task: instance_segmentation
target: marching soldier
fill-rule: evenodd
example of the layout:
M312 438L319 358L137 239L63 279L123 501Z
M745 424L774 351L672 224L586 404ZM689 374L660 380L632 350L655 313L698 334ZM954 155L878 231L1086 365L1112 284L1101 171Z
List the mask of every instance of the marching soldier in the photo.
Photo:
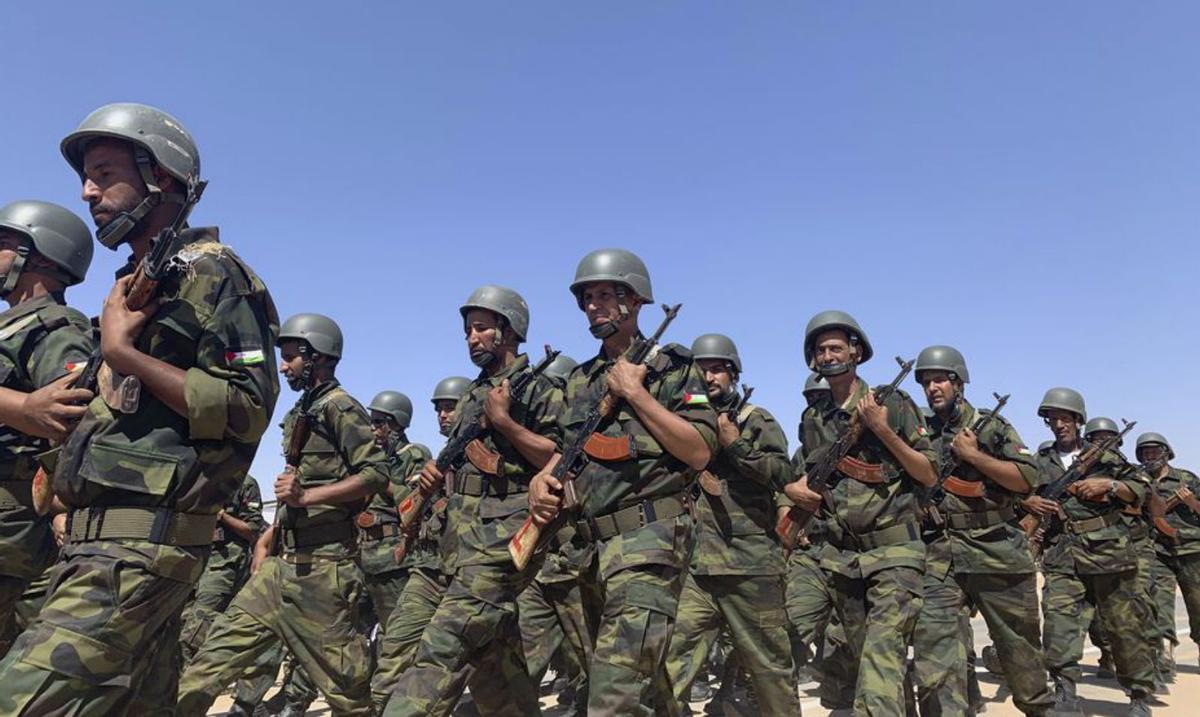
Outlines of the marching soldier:
M821 567L832 573L832 590L851 655L851 680L855 685L854 711L874 715L901 715L904 711L904 682L907 652L922 602L925 546L921 540L916 486L930 486L936 481L936 457L920 414L910 398L898 389L881 405L875 401L875 393L857 374L857 367L872 358L872 347L856 321L843 311L824 311L811 318L805 331L804 352L810 368L824 376L832 391L803 414L802 434L806 457L805 475L785 488L788 497L811 512L821 509L827 525L826 545L822 553ZM837 466L837 478L825 497L809 489L807 472L845 429L854 413L865 429Z
M53 563L59 553L51 532L51 519L37 516L32 504L31 482L38 467L36 455L49 449L49 440L60 440L87 409L70 404L73 399L83 404L92 397L89 391L73 388L75 367L81 368L93 350L92 326L84 315L64 303L65 288L83 281L93 255L93 239L85 223L69 210L48 202L19 201L0 208L0 295L10 307L0 317L0 432L0 658L6 654L18 631L17 605L28 587Z
M441 570L440 550L447 522L446 513L447 502L443 486L437 487L425 506L418 530L411 540L405 539L405 557L403 563L408 570L408 578L397 604L389 616L381 643L378 667L371 683L372 696L377 712L382 712L395 687L397 679L411 663L424 630L434 615L450 581L450 576ZM457 403L472 385L467 377L453 376L442 380L436 386L431 398L441 434L448 437L454 424ZM394 496L401 502L414 488L410 483Z
M659 347L645 363L634 365L625 356L642 335L638 325L642 307L654 301L649 274L641 258L623 249L600 249L583 257L570 288L587 319L590 333L602 343L599 354L577 366L567 379L566 406L560 418L565 442L574 440L596 398L608 392L620 403L587 440L587 460L574 480L580 503L575 529L596 548L595 593L603 602L591 667L588 714L652 715L654 699L671 699L664 664L688 564L692 529L688 491L693 473L707 467L716 448L716 417L709 404L705 384L687 349L674 343ZM549 524L561 509L563 485L550 474L554 461L534 479L529 500L538 524Z
M729 628L737 658L748 672L759 707L770 715L800 714L800 707L792 678L793 666L784 608L785 562L774 528L776 494L787 483L791 472L784 433L769 411L741 400L736 386L743 367L733 340L721 334L706 334L693 341L691 353L706 382L708 400L717 412L719 450L698 482L703 492L697 503L696 545L680 600L666 663L676 705L686 703L690 689L723 627Z
M1158 604L1159 634L1167 641L1162 647L1160 666L1165 675L1174 678L1174 648L1178 641L1174 624L1176 584L1180 589L1188 615L1191 639L1200 644L1200 499L1200 482L1195 473L1169 464L1175 455L1167 439L1159 433L1141 433L1136 442L1136 456L1151 479L1155 503L1162 509L1151 508L1150 516L1154 519L1156 558L1152 564L1152 574L1155 581L1155 594Z
M984 617L1017 707L1027 715L1046 715L1053 705L1040 643L1038 615L1028 609L1036 602L1036 574L1026 537L1016 524L1015 500L1031 491L1037 482L1037 464L1014 428L1002 416L985 414L974 407L964 395L970 376L962 353L950 346L929 346L918 355L914 372L932 411L929 426L934 444L944 461L953 461L956 466L931 503L940 527L927 542L924 600L914 639L915 670L919 706L923 715L966 715L971 711L966 671L968 646L960 624L971 607L977 607Z
M177 119L147 105L112 104L94 111L61 144L62 153L78 174L102 244L112 249L128 243L133 255L106 299L100 319L103 367L99 377L100 392L61 449L53 481L54 493L68 508L68 535L61 568L39 615L0 664L0 713L48 714L87 711L98 714L169 712L174 692L181 610L204 568L219 510L249 468L279 392L270 348L279 327L274 305L263 283L229 247L218 241L216 228L184 229L181 246L157 289L157 298L134 312L125 303L134 273L163 229L171 227L198 197L200 164L194 141ZM150 703L137 702L144 689Z
M1148 490L1135 471L1114 452L1105 453L1059 503L1039 495L1024 500L1026 508L1046 520L1061 514L1061 529L1045 533L1042 539L1045 582L1042 595L1043 641L1049 672L1056 685L1056 710L1062 713L1081 714L1076 691L1087 623L1083 618L1090 608L1099 611L1102 631L1109 636L1118 680L1131 694L1129 716L1150 715L1148 700L1154 689L1155 670L1145 632L1151 627L1137 584L1137 555L1121 515L1124 506L1140 506ZM1054 435L1054 444L1037 453L1041 490L1063 475L1087 446L1079 432L1087 418L1083 397L1071 388L1048 389L1037 411ZM1009 682L1016 676L1006 671Z
M411 665L401 674L386 709L386 715L449 715L468 684L482 714L530 716L539 713L537 687L527 673L517 619L516 598L537 573L537 565L517 571L508 553L508 542L528 517L528 481L557 451L559 431L555 420L561 411L561 392L546 376L534 376L523 396L510 394L512 383L533 370L526 355L518 353L529 328L529 309L522 296L510 289L489 284L474 291L460 310L470 358L482 370L459 404L451 441L476 420L486 420L487 430L467 447L465 462L450 477L448 516L453 550L442 569L453 578L423 635ZM420 473L421 490L430 493L447 479L431 460Z
M252 576L226 611L213 624L208 639L186 670L180 686L178 715L203 715L219 692L281 641L337 714L373 715L369 694L370 660L366 637L360 632L359 599L364 588L362 573L358 565L354 515L370 496L386 487L388 478L386 456L376 444L366 410L342 388L334 373L343 353L343 334L335 322L319 314L298 314L285 321L278 339L283 372L291 389L302 392L300 400L283 421L286 469L274 482L278 506L276 520L256 544Z

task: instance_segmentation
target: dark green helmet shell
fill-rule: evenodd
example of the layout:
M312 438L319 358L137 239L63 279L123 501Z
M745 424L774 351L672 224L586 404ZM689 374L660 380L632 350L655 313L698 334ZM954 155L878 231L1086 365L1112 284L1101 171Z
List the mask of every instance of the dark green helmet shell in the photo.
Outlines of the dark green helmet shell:
M568 356L560 353L550 364L544 371L545 375L549 377L560 384L564 384L570 374L578 364L575 360Z
M742 364L735 343L727 336L715 333L710 333L699 336L694 341L691 348L693 360L706 359L715 359L730 362L739 374L742 370Z
M404 394L398 391L386 390L379 393L373 398L368 407L371 410L391 416L402 429L410 427L413 410L412 401Z
M316 353L337 358L342 357L343 347L343 336L339 326L329 317L315 313L301 313L288 318L281 328L276 345L281 345L284 340L292 339L306 342Z
M830 386L819 373L810 373L805 382L803 393L808 394L814 392L831 391Z
M452 376L443 379L436 385L432 396L431 401L435 403L442 400L448 400L456 402L466 393L472 382L470 378L459 376Z
M804 353L805 359L810 368L814 368L814 343L817 336L826 331L836 329L841 329L849 335L851 343L858 347L858 353L857 364L863 364L873 356L873 350L867 337L856 320L848 313L838 310L825 310L813 316L808 323L805 331L804 346Z
M1081 394L1073 389L1064 387L1057 387L1047 390L1038 408L1038 415L1044 418L1047 417L1049 409L1058 409L1072 412L1079 416L1079 423L1085 423L1087 419L1085 403Z
M611 248L596 250L586 255L577 266L574 280L570 286L570 290L582 307L582 287L588 283L606 281L624 285L647 302L653 302L653 293L649 273L645 264L638 256L628 250Z
M1171 446L1167 440L1162 434L1155 432L1146 432L1139 435L1136 441L1135 455L1138 455L1144 446L1156 444L1164 446L1167 451L1167 460L1175 459L1175 455Z
M961 382L965 384L970 382L969 374L965 360L960 351L953 347L945 345L933 345L923 349L917 357L914 368L914 375L919 383L922 371L931 370L941 370L955 375Z
M11 203L0 209L0 227L26 236L37 253L63 270L69 276L71 286L82 282L85 278L94 254L94 241L91 231L82 219L68 209L53 203L34 200L24 200Z
M517 336L522 343L528 335L530 316L528 304L519 293L506 287L495 285L485 285L476 289L460 308L460 315L465 319L467 313L472 309L478 308L490 311L502 317Z

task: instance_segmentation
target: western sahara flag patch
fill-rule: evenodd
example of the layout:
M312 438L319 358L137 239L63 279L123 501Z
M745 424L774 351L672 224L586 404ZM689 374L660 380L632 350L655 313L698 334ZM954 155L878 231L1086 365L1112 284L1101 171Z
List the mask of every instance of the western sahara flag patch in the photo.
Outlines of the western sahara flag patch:
M225 362L231 366L244 366L255 365L263 363L265 359L264 351L260 349L253 349L242 351L227 350L225 354Z
M685 392L684 397L684 401L685 405L705 405L709 403L709 400L706 393L693 394Z

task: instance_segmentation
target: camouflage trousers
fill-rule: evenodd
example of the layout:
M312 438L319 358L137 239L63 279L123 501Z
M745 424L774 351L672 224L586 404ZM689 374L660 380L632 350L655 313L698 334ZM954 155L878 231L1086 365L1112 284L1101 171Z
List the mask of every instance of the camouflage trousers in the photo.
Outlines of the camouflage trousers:
M1142 534L1140 538L1133 538L1133 547L1137 556L1137 591L1149 616L1150 624L1144 634L1150 645L1152 653L1157 657L1162 638L1171 639L1174 633L1174 597L1172 593L1171 599L1169 635L1163 634L1159 614L1159 604L1156 599L1157 584L1154 575L1155 571L1154 564L1156 559L1153 541L1146 535L1144 526L1140 526ZM1111 638L1102 630L1099 612L1094 610L1088 629L1088 638L1105 654L1111 654ZM1138 531L1137 526L1131 531Z
M1178 645L1178 639L1175 626L1175 602L1177 585L1182 595L1187 612L1191 639L1200 644L1200 552L1187 555L1179 556L1158 555L1152 564L1152 579L1155 584L1155 596L1157 603L1158 634L1162 637Z
M549 582L533 581L518 597L518 618L527 668L535 684L540 683L556 652L562 649L569 678L573 680L585 679L591 660L598 617L586 610L583 596L584 584L578 579Z
M922 605L922 570L910 567L889 567L859 578L852 578L835 572L831 577L836 609L844 629L851 658L850 677L855 687L854 711L856 715L901 717L905 711L904 687L908 649Z
M30 489L28 481L0 481L2 485L15 486L16 491L0 486L0 659L4 656L24 626L18 618L18 607L25 592L32 582L49 569L57 555L49 520L37 517L27 501ZM7 496L12 492L23 492L23 504L12 504Z
M197 585L194 594L185 607L182 618L181 645L185 663L190 662L206 639L214 619L226 609L246 579L248 571L244 548L219 543L214 545L213 551Z
M1078 575L1055 571L1046 573L1042 596L1043 624L1043 643L1047 667L1052 677L1062 677L1077 683L1082 675L1079 663L1082 658L1086 630L1094 610L1099 613L1101 628L1111 638L1113 657L1119 683L1136 694L1147 695L1154 692L1155 670L1149 643L1145 636L1151 627L1146 607L1139 591L1136 568L1119 572L1095 575Z
M367 641L358 628L359 597L363 589L361 570L350 556L289 555L267 558L234 599L228 610L216 619L201 650L186 669L180 684L179 715L203 715L223 688L256 664L264 653L274 649L279 640L293 654L337 715L372 715L368 692L369 660Z
M68 544L59 566L53 572L43 608L0 665L0 714L143 715L172 715L178 673L180 612L203 568L206 549L186 549L130 540L103 540Z
M401 673L384 713L390 717L451 714L467 685L481 714L520 717L540 714L537 686L529 676L525 663L518 623L516 598L536 573L533 567L519 574L509 565L472 565L459 568L422 636L411 665Z
M382 712L394 690L401 674L411 665L425 629L435 614L449 584L449 577L432 568L416 568L411 571L397 604L390 615L384 631L377 668L371 682L372 700L377 711Z
M689 572L680 599L667 655L666 667L675 706L686 703L693 682L705 663L722 627L728 627L737 657L748 672L760 707L766 715L800 715L800 706L793 679L793 665L784 606L784 577L780 575L698 575Z
M964 716L970 713L967 666L971 637L970 618L971 606L977 607L984 618L1001 663L1016 706L1027 715L1043 715L1054 706L1054 698L1048 687L1048 678L1040 641L1036 577L1034 573L1020 574L961 573L926 571L923 604L914 635L915 677L921 716Z
M850 679L850 657L841 625L836 620L830 575L821 569L816 547L793 551L787 561L787 584L785 592L785 609L793 639L806 650L793 651L803 653L811 646L813 653L822 653L820 693L822 702L828 706L850 706L854 700L853 683Z

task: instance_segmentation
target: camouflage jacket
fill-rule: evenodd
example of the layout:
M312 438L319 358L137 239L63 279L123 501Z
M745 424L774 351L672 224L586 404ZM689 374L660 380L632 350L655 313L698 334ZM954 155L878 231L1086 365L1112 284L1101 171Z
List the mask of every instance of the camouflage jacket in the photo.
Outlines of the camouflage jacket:
M736 418L741 431L739 438L728 446L720 448L707 469L721 484L720 497L701 490L697 506L696 543L690 567L692 573L706 575L776 575L785 573L783 553L775 533L775 497L789 479L791 470L784 433L770 413L760 407L747 405ZM714 406L719 411L727 409L727 401Z
M178 414L143 387L137 411L126 414L113 411L100 396L90 402L89 411L63 447L54 481L55 492L70 506L109 505L167 506L183 512L216 513L248 470L274 408L279 388L273 347L278 331L278 313L264 284L232 250L218 242L216 228L186 230L187 243L176 257L176 269L160 287L158 308L134 344L139 351L185 371L186 416ZM120 274L133 270L132 260Z
M256 534L261 534L265 529L266 525L263 513L263 508L260 488L257 481L253 476L246 474L239 489L227 499L222 508L225 513L249 524ZM221 541L234 542L242 544L247 544L238 534L218 523L214 537L214 542Z
M460 566L485 564L511 566L507 543L528 517L528 484L537 471L505 437L489 430L481 438L484 448L499 456L498 475L488 475L468 460L454 470L454 490L450 495L448 509L449 528L454 534L452 541L453 550L444 551L443 571L450 575ZM561 412L562 393L548 377L538 376L526 389L520 400L513 396L510 411L513 420L527 429L560 445L560 433L555 419ZM482 371L458 403L450 438L454 438L482 413L484 402L489 392L507 379L513 381L521 374L532 370L527 356L521 355L510 365L493 377ZM460 487L486 478L489 483L486 496L466 495Z
M615 412L600 425L598 432L609 437L631 437L636 448L636 456L619 461L587 460L575 478L583 516L591 517L608 514L646 499L683 494L697 473L663 448L651 434L631 407L622 402ZM711 452L716 453L716 415L708 402L705 383L698 369L693 365L690 351L677 344L668 344L653 352L648 360L647 389L656 401L694 426ZM675 534L681 521L657 521L627 536L620 536L619 559L602 561L601 569L606 576L638 565L663 564L686 570L687 551L679 548L691 538ZM614 362L601 354L576 367L567 378L565 411L560 419L564 434L564 442L573 440L596 397L607 391L607 371ZM682 524L690 534L690 519Z
M390 481L389 489L378 493L373 496L367 510L374 515L376 525L399 525L396 496L406 496L408 491L407 479L419 471L431 456L428 448L418 443L396 441L387 455ZM363 538L360 548L360 562L365 573L374 575L409 567L409 558L399 565L395 560L394 552L402 537L396 536L377 540Z
M444 491L444 487L439 487L426 503L416 539L407 546L407 554L401 566L408 569L418 569L441 572L444 564L453 562L456 545L453 541L450 532L446 530L448 521L447 510L449 501ZM397 503L402 502L415 487L407 487L396 493Z
M1107 574L1137 568L1137 558L1127 525L1119 516L1123 504L1105 501L1083 501L1068 493L1059 501L1069 521L1083 521L1118 512L1116 523L1077 536L1065 524L1044 539L1043 569L1048 572L1087 574ZM1136 496L1135 506L1141 506L1149 490L1144 478L1115 452L1104 453L1085 477L1104 477L1119 481L1129 487ZM1067 467L1062 465L1055 446L1051 444L1037 453L1040 491L1065 473Z
M372 491L381 491L387 488L389 476L387 457L375 442L368 414L361 404L348 394L335 379L311 389L308 412L312 419L309 436L300 452L300 459L295 467L301 486L307 488L332 484L357 474ZM280 524L300 535L306 530L333 523L350 523L361 505L342 504L338 505L316 505L298 509L280 505ZM298 403L287 414L282 425L285 450L302 405Z
M956 573L1033 573L1034 567L1025 534L1010 520L990 527L966 529L945 528L945 539L949 540L953 568ZM1014 464L1030 489L1037 487L1038 471L1036 462L1015 429L1003 416L995 416L977 437L980 450L990 456ZM989 479L975 467L961 460L952 475L964 481L984 483L985 495L979 498L961 497L947 491L944 500L938 508L943 515L997 511L1015 511L1020 497ZM949 421L935 414L927 420L933 443L941 461L955 460L948 446L962 428L973 426L983 413L964 399L960 408Z
M1200 516L1185 504L1181 503L1166 515L1166 521L1177 530L1177 542L1166 540L1160 535L1156 535L1156 549L1159 554L1173 556L1200 553ZM1186 487L1200 497L1200 479L1191 471L1169 466L1166 475L1151 482L1156 495L1164 501L1168 500L1180 489Z
M874 486L837 473L821 512L827 527L827 542L822 552L822 568L853 578L868 576L879 570L894 567L924 568L925 546L919 537L860 551L852 547L859 536L867 536L901 525L917 523L919 516L915 480L905 472L901 464L872 432L864 426L859 439L846 455L861 462L881 465L884 482ZM868 390L867 383L859 377L844 405L837 405L829 394L823 395L803 416L802 429L806 453L805 472L810 471L824 450L834 443L841 427L851 420L851 412ZM906 443L936 465L937 458L921 415L910 397L898 389L886 401L888 426Z
M24 302L0 314L0 385L19 392L30 393L62 377L77 364L85 363L94 346L90 321L79 312L63 304L61 296L48 295ZM38 517L32 509L31 480L37 469L36 455L49 447L47 441L20 433L10 427L0 425L0 573L34 578L51 562L56 551L47 520Z

